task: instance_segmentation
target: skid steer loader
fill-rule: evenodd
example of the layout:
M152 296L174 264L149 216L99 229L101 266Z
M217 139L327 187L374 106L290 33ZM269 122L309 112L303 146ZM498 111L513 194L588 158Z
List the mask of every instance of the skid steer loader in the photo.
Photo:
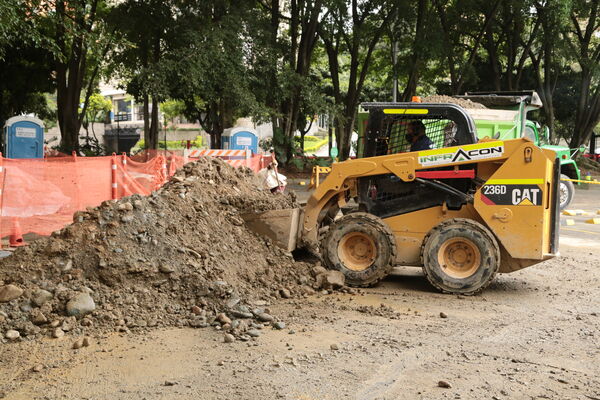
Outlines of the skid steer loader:
M246 224L257 232L270 237L287 250L302 246L318 248L325 266L343 272L350 286L372 286L390 273L395 265L422 267L429 282L443 292L473 294L485 288L498 272L509 273L557 256L559 223L557 197L560 169L553 151L541 149L528 139L478 142L474 122L462 107L451 104L400 103L369 103L361 105L370 113L365 141L358 143L358 158L333 164L329 175L314 192L303 209L280 210L245 216Z

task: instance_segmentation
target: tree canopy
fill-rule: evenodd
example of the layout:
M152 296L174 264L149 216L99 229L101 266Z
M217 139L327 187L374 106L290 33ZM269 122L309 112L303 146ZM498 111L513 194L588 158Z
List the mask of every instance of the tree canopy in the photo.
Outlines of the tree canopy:
M0 120L19 113L50 114L43 94L56 92L56 118L61 131L63 151L78 150L80 127L89 125L90 107L95 109L98 82L103 79L117 83L143 105L145 145L152 148L158 147L159 109L161 102L190 120L198 121L210 136L212 147L219 147L222 131L232 125L238 117L253 117L256 121L272 123L277 154L285 163L294 153L294 135L303 134L315 115L327 115L333 126L342 159L348 156L358 107L361 101L409 100L413 95L460 94L466 91L536 89L545 104L539 119L550 127L553 141L565 138L573 148L587 142L600 120L600 0L573 0L557 2L534 0L236 0L127 0L113 3L105 0L57 1L52 2L9 0L0 2Z

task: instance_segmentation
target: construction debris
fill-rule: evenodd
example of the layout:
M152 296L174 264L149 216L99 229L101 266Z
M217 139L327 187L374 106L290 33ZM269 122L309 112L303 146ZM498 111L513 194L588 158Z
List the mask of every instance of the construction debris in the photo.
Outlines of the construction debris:
M42 336L59 338L66 334L81 335L111 331L126 332L160 326L190 327L214 327L244 341L260 335L260 329L277 323L277 330L286 325L275 319L264 307L276 298L306 295L319 288L308 264L295 261L291 254L275 246L270 240L257 236L245 228L239 214L294 207L296 202L292 195L273 195L259 188L259 183L250 169L235 169L220 160L203 158L180 169L168 183L148 197L136 195L116 201L108 201L74 215L74 223L46 238L19 249L11 257L0 261L0 330L1 341L24 340ZM343 286L343 282L329 282L332 287Z
M423 97L422 100L423 103L447 103L456 104L464 108L469 109L484 109L488 108L479 103L477 103L467 99L462 99L444 95L430 95L432 96Z

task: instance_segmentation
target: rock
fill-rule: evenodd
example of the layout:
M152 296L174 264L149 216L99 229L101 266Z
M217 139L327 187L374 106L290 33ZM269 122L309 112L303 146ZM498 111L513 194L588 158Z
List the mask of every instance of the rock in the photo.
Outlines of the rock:
M319 265L315 267L314 267L312 271L315 278L320 275L325 274L329 271L325 268Z
M63 337L65 334L65 332L60 328L55 328L52 335L53 337L58 339Z
M254 316L251 312L247 312L234 310L232 312L231 310L231 315L237 318L241 318L246 319L253 318Z
M448 317L446 313L442 312L440 312L439 316L441 317L439 318L444 318L444 319Z
M222 313L220 313L215 319L223 325L227 324L231 325L231 320L226 314Z
M81 349L79 348L83 347L83 338L80 338L73 342L72 349Z
M440 380L438 383L438 387L445 388L452 388L452 386L449 382L444 380Z
M59 320L54 320L50 323L50 327L55 328L59 327L61 325L61 321Z
M5 334L5 338L11 340L15 340L19 338L20 336L20 332L16 330L7 330Z
M169 274L175 272L175 270L172 266L163 264L162 263L159 267L159 271L163 273Z
M127 214L123 216L122 215L121 220L120 218L121 222L126 223L132 222L134 219L134 215L132 214Z
M280 292L281 297L285 299L288 299L292 297L290 291L287 289L280 289L279 294Z
M7 302L8 302L15 299L19 297L23 294L23 290L15 285L10 284L0 287L0 303Z
M133 206L130 202L126 202L118 205L118 210L125 211L131 211L133 210Z
M68 315L77 317L85 315L94 311L96 307L93 298L87 293L80 293L67 302L66 309Z
M88 337L84 337L82 343L84 347L89 347L90 345L90 339Z
M259 330L255 329L250 329L252 330L249 330L245 333L251 337L257 338L258 337L262 334L261 333Z
M335 351L339 350L339 348L338 344L334 344L336 343L330 345L330 349Z
M227 333L227 334L224 335L224 340L223 338L224 343L231 343L235 341L235 337L232 335Z
M278 322L274 322L272 325L274 328L280 330L285 328L286 326L287 325L283 322L277 321Z
M50 292L43 289L36 289L33 294L32 301L36 306L40 307L45 303L53 298L53 294Z
M196 306L192 306L191 308L191 312L195 315L201 315L202 313L202 309L200 307Z
M67 272L71 270L73 266L73 261L70 259L66 260L68 261L62 263L62 265L61 269L63 272Z
M345 277L343 273L339 271L328 271L326 278L326 280L329 286L334 289L340 288L344 286L345 284Z
M345 277L342 272L338 271L329 270L324 273L317 275L316 279L318 287L325 290L330 289L337 289L343 287L345 283Z
M38 309L33 309L30 313L30 319L34 325L41 325L47 323L48 321L44 314Z
M42 364L38 364L36 365L32 368L32 372L38 372L42 371L44 367L43 366Z
M163 385L166 386L174 386L178 384L178 382L174 381L167 381L169 380L165 381Z
M264 313L257 313L256 316L257 319L262 322L270 322L274 320L274 318L272 315L262 312Z

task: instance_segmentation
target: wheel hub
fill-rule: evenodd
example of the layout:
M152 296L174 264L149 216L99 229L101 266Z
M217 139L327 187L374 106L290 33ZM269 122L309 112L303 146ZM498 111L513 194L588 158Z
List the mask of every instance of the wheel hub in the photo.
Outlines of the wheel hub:
M438 253L438 260L445 273L454 278L465 278L470 276L476 272L481 263L481 257L479 249L471 240L461 237L450 239L443 243Z
M561 182L559 186L560 192L560 203L561 205L567 202L569 194L569 191L567 185L562 182Z
M346 268L356 271L361 271L365 270L371 266L375 259L377 250L375 243L369 235L361 232L351 232L344 236L339 243L338 250L338 256Z

